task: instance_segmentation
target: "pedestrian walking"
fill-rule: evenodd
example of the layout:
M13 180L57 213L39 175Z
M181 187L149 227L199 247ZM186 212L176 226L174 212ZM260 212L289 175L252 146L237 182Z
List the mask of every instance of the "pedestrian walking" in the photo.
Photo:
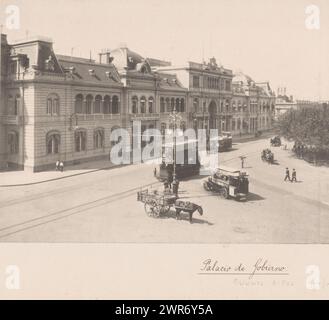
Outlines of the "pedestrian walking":
M157 168L155 166L153 172L154 173L154 177L156 177L157 172Z
M291 182L297 182L296 174L296 170L294 168L292 172L292 177Z
M60 168L59 169L60 163L60 162L61 161L57 160L55 165L55 169L57 172Z
M241 168L244 168L244 161L246 157L244 156L240 156L241 162Z
M63 161L60 161L59 168L60 166L60 171L63 172L64 170L64 165Z
M167 182L168 180L168 185L170 189L172 189L173 175L171 173L168 175L168 179Z
M288 168L286 168L284 181L286 181L288 179L290 181L291 181L290 176L290 172Z

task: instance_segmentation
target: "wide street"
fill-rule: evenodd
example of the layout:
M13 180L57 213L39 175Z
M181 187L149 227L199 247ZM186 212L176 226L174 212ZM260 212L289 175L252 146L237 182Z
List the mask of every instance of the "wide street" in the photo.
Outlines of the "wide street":
M143 204L137 201L136 193L143 186L151 184L154 189L163 187L153 176L153 166L146 164L126 166L29 186L0 188L0 242L136 242L191 243L329 243L329 167L315 167L292 156L291 151L278 148L271 148L278 163L272 166L261 161L260 156L261 150L269 146L269 138L260 140L234 144L232 151L220 153L220 161L227 166L240 167L239 155L247 156L245 165L250 177L250 193L247 203L224 199L203 189L201 181L204 177L197 177L181 182L179 195L183 199L194 202L202 206L204 211L203 217L194 212L194 223L190 225L185 214L182 219L177 221L174 217L174 212L158 219L148 217L145 213ZM285 167L297 169L298 183L283 182Z

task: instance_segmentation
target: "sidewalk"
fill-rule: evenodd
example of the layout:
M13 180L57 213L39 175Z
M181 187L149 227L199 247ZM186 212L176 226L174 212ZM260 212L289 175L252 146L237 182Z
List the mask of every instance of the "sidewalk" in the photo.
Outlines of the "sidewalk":
M22 171L10 171L0 172L0 187L6 187L23 186L37 184L66 178L85 174L115 167L119 167L106 160L87 162L76 165L67 166L64 168L64 172L61 172L53 170L38 172L37 173Z
M240 137L239 135L233 136L232 141L233 139L233 144L236 143L241 143L246 142L259 140L261 139L273 137L276 134L272 131L266 131L268 132L263 132L260 137L255 137L255 134L244 134Z

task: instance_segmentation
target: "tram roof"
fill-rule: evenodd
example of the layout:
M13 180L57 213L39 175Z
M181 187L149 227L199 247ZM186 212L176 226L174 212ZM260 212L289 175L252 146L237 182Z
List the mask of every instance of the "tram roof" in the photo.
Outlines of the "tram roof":
M219 166L217 169L217 171L226 172L224 173L229 173L231 175L237 175L235 176L244 175L248 175L246 171L242 171L242 170L226 166Z

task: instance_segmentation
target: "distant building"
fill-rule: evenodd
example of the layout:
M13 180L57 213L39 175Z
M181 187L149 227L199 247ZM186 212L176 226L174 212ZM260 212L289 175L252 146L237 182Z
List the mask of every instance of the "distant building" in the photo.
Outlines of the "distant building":
M294 100L293 96L288 96L286 93L286 88L278 88L277 93L277 95L275 103L275 118L277 118L288 110L293 109L297 109L297 104Z
M232 107L233 111L232 128L232 132L236 134L254 133L258 131L267 130L271 129L273 125L275 105L275 95L268 82L263 82L257 83L250 77L240 72L233 77L233 96Z
M286 93L286 88L278 88L276 100L275 105L275 118L277 118L289 110L293 109L294 110L300 109L306 107L314 107L322 105L325 102L321 101L314 101L308 100L294 99L294 98L291 94L289 97Z

